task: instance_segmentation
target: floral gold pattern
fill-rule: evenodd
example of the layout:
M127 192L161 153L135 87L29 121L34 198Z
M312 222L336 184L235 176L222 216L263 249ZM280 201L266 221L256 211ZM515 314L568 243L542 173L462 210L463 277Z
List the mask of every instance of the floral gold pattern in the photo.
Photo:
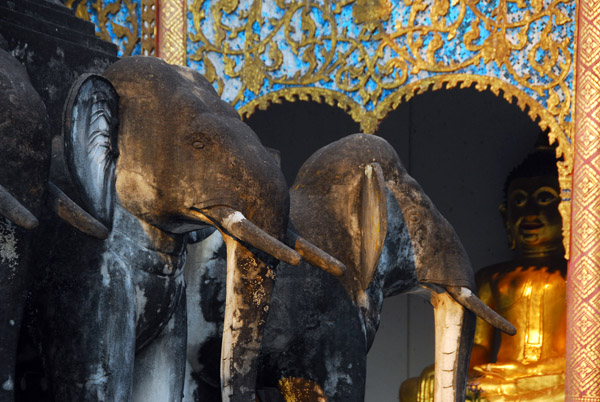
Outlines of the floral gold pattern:
M142 0L141 7L141 53L144 55L155 55L156 19L156 0Z
M76 16L95 23L97 36L107 41L111 41L118 46L120 56L137 54L154 55L156 0L66 0L65 5L71 8L75 7Z

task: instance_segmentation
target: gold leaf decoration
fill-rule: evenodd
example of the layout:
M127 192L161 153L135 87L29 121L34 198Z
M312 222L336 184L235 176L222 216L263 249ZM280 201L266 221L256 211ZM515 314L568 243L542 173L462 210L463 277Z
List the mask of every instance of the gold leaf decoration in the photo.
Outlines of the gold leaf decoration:
M353 16L356 24L373 23L373 22L384 21L388 19L392 10L391 3L387 0L357 0L353 10Z
M242 79L246 84L247 88L254 93L258 94L263 84L265 77L261 70L261 66L253 60L249 60L247 59L244 64L242 71Z
M75 16L93 22L96 26L96 34L104 40L115 43L119 48L120 55L129 55L136 54L139 43L141 48L140 53L147 55L155 54L154 44L156 33L156 0L66 0L65 5L71 8L75 7Z

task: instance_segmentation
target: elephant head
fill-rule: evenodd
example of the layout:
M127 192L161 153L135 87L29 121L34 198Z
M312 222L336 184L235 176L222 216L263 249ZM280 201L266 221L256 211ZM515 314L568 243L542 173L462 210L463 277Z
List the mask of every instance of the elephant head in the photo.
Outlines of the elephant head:
M168 265L144 266L144 262L128 260L148 250L160 252L161 258L176 257L175 272L183 265L186 234L211 225L220 231L227 245L227 296L221 364L221 380L223 400L253 400L256 377L255 362L269 305L274 278L273 265L277 259L296 266L301 260L300 253L309 259L326 259L323 253L301 239L294 239L296 251L286 245L289 201L286 183L273 157L261 144L255 133L241 121L235 109L221 100L208 81L191 69L169 65L159 59L150 57L128 57L112 65L103 75L83 75L73 85L65 108L64 155L74 186L92 214L109 228L110 234L103 249L112 250L132 266L162 275L174 275ZM137 305L137 349L151 341L153 331L140 323L160 322L164 328L166 318L155 317L148 307L150 280L133 279L133 283L123 286L136 289ZM329 263L332 270L344 269L336 260ZM145 289L142 293L146 307L140 306L139 289ZM137 243L126 247L117 243L130 242ZM173 358L183 360L186 356L174 354Z
M436 341L436 401L459 401L463 398L476 314L505 332L514 334L515 328L476 297L473 273L467 254L452 227L442 216L414 179L408 175L394 149L383 139L374 135L354 134L320 149L304 163L291 190L291 219L297 229L305 238L345 264L348 272L339 280L353 301L363 312L367 343L371 343L379 322L379 314L382 298L420 287L430 292L435 315Z

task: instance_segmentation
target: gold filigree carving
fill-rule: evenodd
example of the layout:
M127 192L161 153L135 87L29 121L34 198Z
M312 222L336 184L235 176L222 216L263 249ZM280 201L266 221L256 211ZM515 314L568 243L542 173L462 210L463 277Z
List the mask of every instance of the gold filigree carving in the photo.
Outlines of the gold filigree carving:
M146 55L154 55L155 28L156 0L116 0L110 1L104 0L66 0L65 5L70 8L75 7L76 16L85 20L93 22L97 29L96 35L104 40L115 43L119 47L120 55L126 56L138 53ZM137 50L139 43L142 50Z
M97 1L96 6L100 30L100 37L107 41L111 41L111 36L108 31L108 25L110 25L117 39L124 39L124 48L123 53L126 55L131 55L139 39L137 32L139 28L137 15L136 4L131 0L120 0L110 4L106 4L102 8L102 1ZM125 20L131 24L131 28L124 25L119 24L115 22L114 15L120 11L122 4L126 7L128 12Z
M392 9L391 3L387 0L357 0L353 10L354 21L358 24L371 24L387 20L390 16Z

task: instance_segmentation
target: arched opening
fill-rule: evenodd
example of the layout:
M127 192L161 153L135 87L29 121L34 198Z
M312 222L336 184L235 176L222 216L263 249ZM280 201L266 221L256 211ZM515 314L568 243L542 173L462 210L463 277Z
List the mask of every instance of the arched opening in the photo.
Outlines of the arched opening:
M258 135L265 146L278 150L281 154L281 166L287 182L291 186L298 171L304 161L318 149L346 135L360 132L360 126L352 118L339 108L314 102L285 102L271 105L265 111L257 110L246 122Z

